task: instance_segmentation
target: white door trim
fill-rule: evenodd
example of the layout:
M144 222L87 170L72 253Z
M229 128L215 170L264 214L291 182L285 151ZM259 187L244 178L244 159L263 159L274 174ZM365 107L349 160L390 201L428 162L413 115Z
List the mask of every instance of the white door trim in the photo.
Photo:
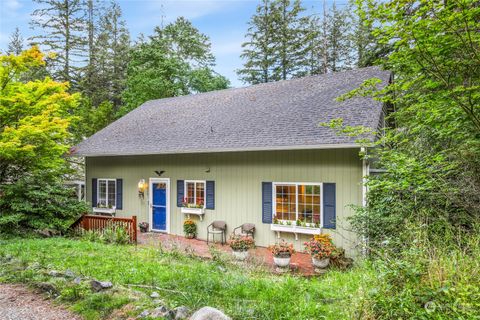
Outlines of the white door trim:
M150 230L159 232L170 233L170 178L150 178L149 181L149 220ZM153 229L153 209L152 204L153 206L153 196L152 187L153 183L160 183L158 182L162 182L166 183L167 188L166 193L166 230L159 230Z

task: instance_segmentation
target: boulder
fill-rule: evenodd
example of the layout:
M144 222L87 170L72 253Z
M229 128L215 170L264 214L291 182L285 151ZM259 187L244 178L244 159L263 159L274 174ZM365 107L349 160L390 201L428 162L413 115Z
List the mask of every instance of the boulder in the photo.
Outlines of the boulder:
M185 306L181 306L173 309L174 315L175 313L174 319L177 320L188 319L188 317L190 310Z
M75 278L76 276L74 272L68 269L65 271L65 276L69 278Z
M78 285L81 284L82 280L80 277L76 277L73 281L73 283Z
M206 306L198 310L191 316L190 320L230 320L232 319L219 310L215 308Z
M160 294L157 292L152 292L150 295L150 296L152 299L156 299L160 297Z
M56 277L61 277L64 275L60 272L55 270L50 270L48 273L49 276Z
M90 283L92 290L98 292L107 289L111 288L114 285L110 282L103 282L95 280L92 280Z
M164 306L160 306L156 308L151 312L150 317L155 318L166 318L168 314L169 310Z
M150 312L148 310L144 310L138 317L139 318L144 318L150 315Z

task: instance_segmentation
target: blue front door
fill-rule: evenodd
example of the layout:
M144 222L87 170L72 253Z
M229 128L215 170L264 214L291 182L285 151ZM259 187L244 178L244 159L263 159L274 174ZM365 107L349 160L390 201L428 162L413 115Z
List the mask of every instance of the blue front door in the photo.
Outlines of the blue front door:
M159 231L167 231L167 182L152 182L151 188L152 196L152 229Z

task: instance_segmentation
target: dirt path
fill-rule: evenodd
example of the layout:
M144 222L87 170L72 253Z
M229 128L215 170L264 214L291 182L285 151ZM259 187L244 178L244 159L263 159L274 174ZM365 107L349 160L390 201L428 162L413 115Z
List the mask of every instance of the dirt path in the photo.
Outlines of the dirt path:
M0 319L5 320L81 320L80 317L58 306L54 305L51 301L47 300L39 294L33 292L24 286L19 285L1 284L0 282Z

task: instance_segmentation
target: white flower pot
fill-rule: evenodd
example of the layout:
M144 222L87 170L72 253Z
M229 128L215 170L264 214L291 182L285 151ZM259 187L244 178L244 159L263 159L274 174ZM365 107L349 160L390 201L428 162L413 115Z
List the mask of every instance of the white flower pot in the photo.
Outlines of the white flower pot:
M331 258L316 259L318 258L312 257L312 263L314 267L320 269L324 269L329 265L330 259Z
M276 266L280 268L285 268L289 266L290 264L291 256L279 257L275 257L274 255L273 259Z
M232 251L234 256L236 260L241 261L243 261L247 259L249 254L248 251Z

